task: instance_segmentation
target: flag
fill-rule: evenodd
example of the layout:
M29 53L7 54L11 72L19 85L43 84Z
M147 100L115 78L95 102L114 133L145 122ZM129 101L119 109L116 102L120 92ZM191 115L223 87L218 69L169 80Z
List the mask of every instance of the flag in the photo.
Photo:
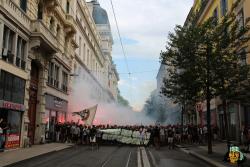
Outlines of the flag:
M73 117L75 115L79 115L81 117L82 121L84 121L86 125L91 125L93 124L93 120L94 120L97 108L98 105L95 105L95 106L88 108L78 112L74 112L72 113Z

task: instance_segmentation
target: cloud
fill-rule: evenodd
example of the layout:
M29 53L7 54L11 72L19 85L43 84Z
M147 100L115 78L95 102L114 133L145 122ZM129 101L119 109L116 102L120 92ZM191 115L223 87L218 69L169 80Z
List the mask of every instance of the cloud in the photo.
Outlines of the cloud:
M168 34L169 31L173 31L175 24L183 24L193 2L185 0L120 0L113 0L115 10L120 31L122 36L137 41L136 45L125 45L128 43L124 42L125 46L125 51L128 56L132 55L143 58L144 57L153 57L158 58L160 51L164 49ZM113 33L114 39L118 39L116 28L111 6L110 1L104 0L99 0L100 4L108 11L109 17ZM119 42L115 42L113 55L114 57L121 56L122 52L121 47Z
M134 39L125 37L122 37L122 41L124 45L135 45L139 43L140 42ZM119 38L118 38L114 40L116 44L117 43L120 43Z
M120 31L129 67L131 72L136 71L147 71L150 69L159 68L154 64L158 63L159 57L161 50L164 50L169 32L174 30L175 24L183 25L186 17L193 3L193 0L112 0L113 2ZM120 75L119 89L121 90L121 94L125 97L136 110L140 110L152 91L156 88L156 83L155 78L157 74L157 70L155 73L141 74L136 74L136 79L132 79L125 75ZM118 72L122 73L127 71L120 43L110 2L110 0L99 0L102 7L107 10L111 26L114 42L112 56L114 60L121 60L116 62L118 66ZM146 63L141 63L146 60L150 60L152 64ZM132 60L138 60L135 65ZM134 77L135 73L131 75Z

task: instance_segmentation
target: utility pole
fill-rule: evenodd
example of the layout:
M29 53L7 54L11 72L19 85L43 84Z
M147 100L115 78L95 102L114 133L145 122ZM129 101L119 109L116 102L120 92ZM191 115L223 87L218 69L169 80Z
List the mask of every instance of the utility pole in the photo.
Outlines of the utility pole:
M208 138L208 154L212 154L212 138L211 121L211 113L210 109L211 93L211 89L210 91L211 84L210 86L211 82L210 69L211 53L211 45L208 41L207 48L206 59L207 73L206 80L207 78L206 87L206 93L207 109L207 124L208 136L207 140Z
M184 103L181 110L181 134L183 134L183 128L184 122L183 124L184 121L184 117L183 119L184 115L185 105Z

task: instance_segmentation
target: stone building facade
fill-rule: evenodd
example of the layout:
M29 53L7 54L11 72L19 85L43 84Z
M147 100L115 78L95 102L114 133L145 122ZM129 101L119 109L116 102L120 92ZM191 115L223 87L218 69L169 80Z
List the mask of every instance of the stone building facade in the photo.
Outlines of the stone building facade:
M9 146L7 142L7 148L13 148L23 146L29 142L33 144L44 142L45 138L53 139L52 133L56 122L65 122L68 109L68 105L74 77L72 77L76 71L75 64L82 64L93 78L92 83L104 87L101 81L104 62L103 52L100 48L101 38L98 32L95 24L88 9L85 1L81 0L34 0L30 1L26 0L2 0L0 3L0 98L0 116L9 124L10 128L6 137L9 138ZM76 10L80 8L83 20L78 20ZM110 90L100 89L100 93L112 94ZM79 26L81 26L82 44L79 40ZM83 53L83 47L89 48L89 53ZM82 51L78 51L80 47ZM115 99L113 95L111 99ZM85 60L82 56L85 55Z
M117 72L115 64L113 63L112 56L112 50L113 40L110 23L109 20L108 15L105 9L102 8L97 0L93 0L87 3L88 7L96 26L98 32L101 38L101 45L100 45L102 53L104 57L104 66L103 70L104 76L102 79L105 89L108 89L111 93L113 97L117 100L118 91L117 87L119 79L119 76Z

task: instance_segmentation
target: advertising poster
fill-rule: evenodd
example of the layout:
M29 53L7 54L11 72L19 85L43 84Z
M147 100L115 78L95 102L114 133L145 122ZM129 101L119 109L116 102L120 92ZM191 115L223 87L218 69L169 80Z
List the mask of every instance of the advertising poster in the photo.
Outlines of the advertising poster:
M5 148L7 149L11 149L18 148L20 143L20 138L19 134L8 134L10 135L6 135L6 139Z

